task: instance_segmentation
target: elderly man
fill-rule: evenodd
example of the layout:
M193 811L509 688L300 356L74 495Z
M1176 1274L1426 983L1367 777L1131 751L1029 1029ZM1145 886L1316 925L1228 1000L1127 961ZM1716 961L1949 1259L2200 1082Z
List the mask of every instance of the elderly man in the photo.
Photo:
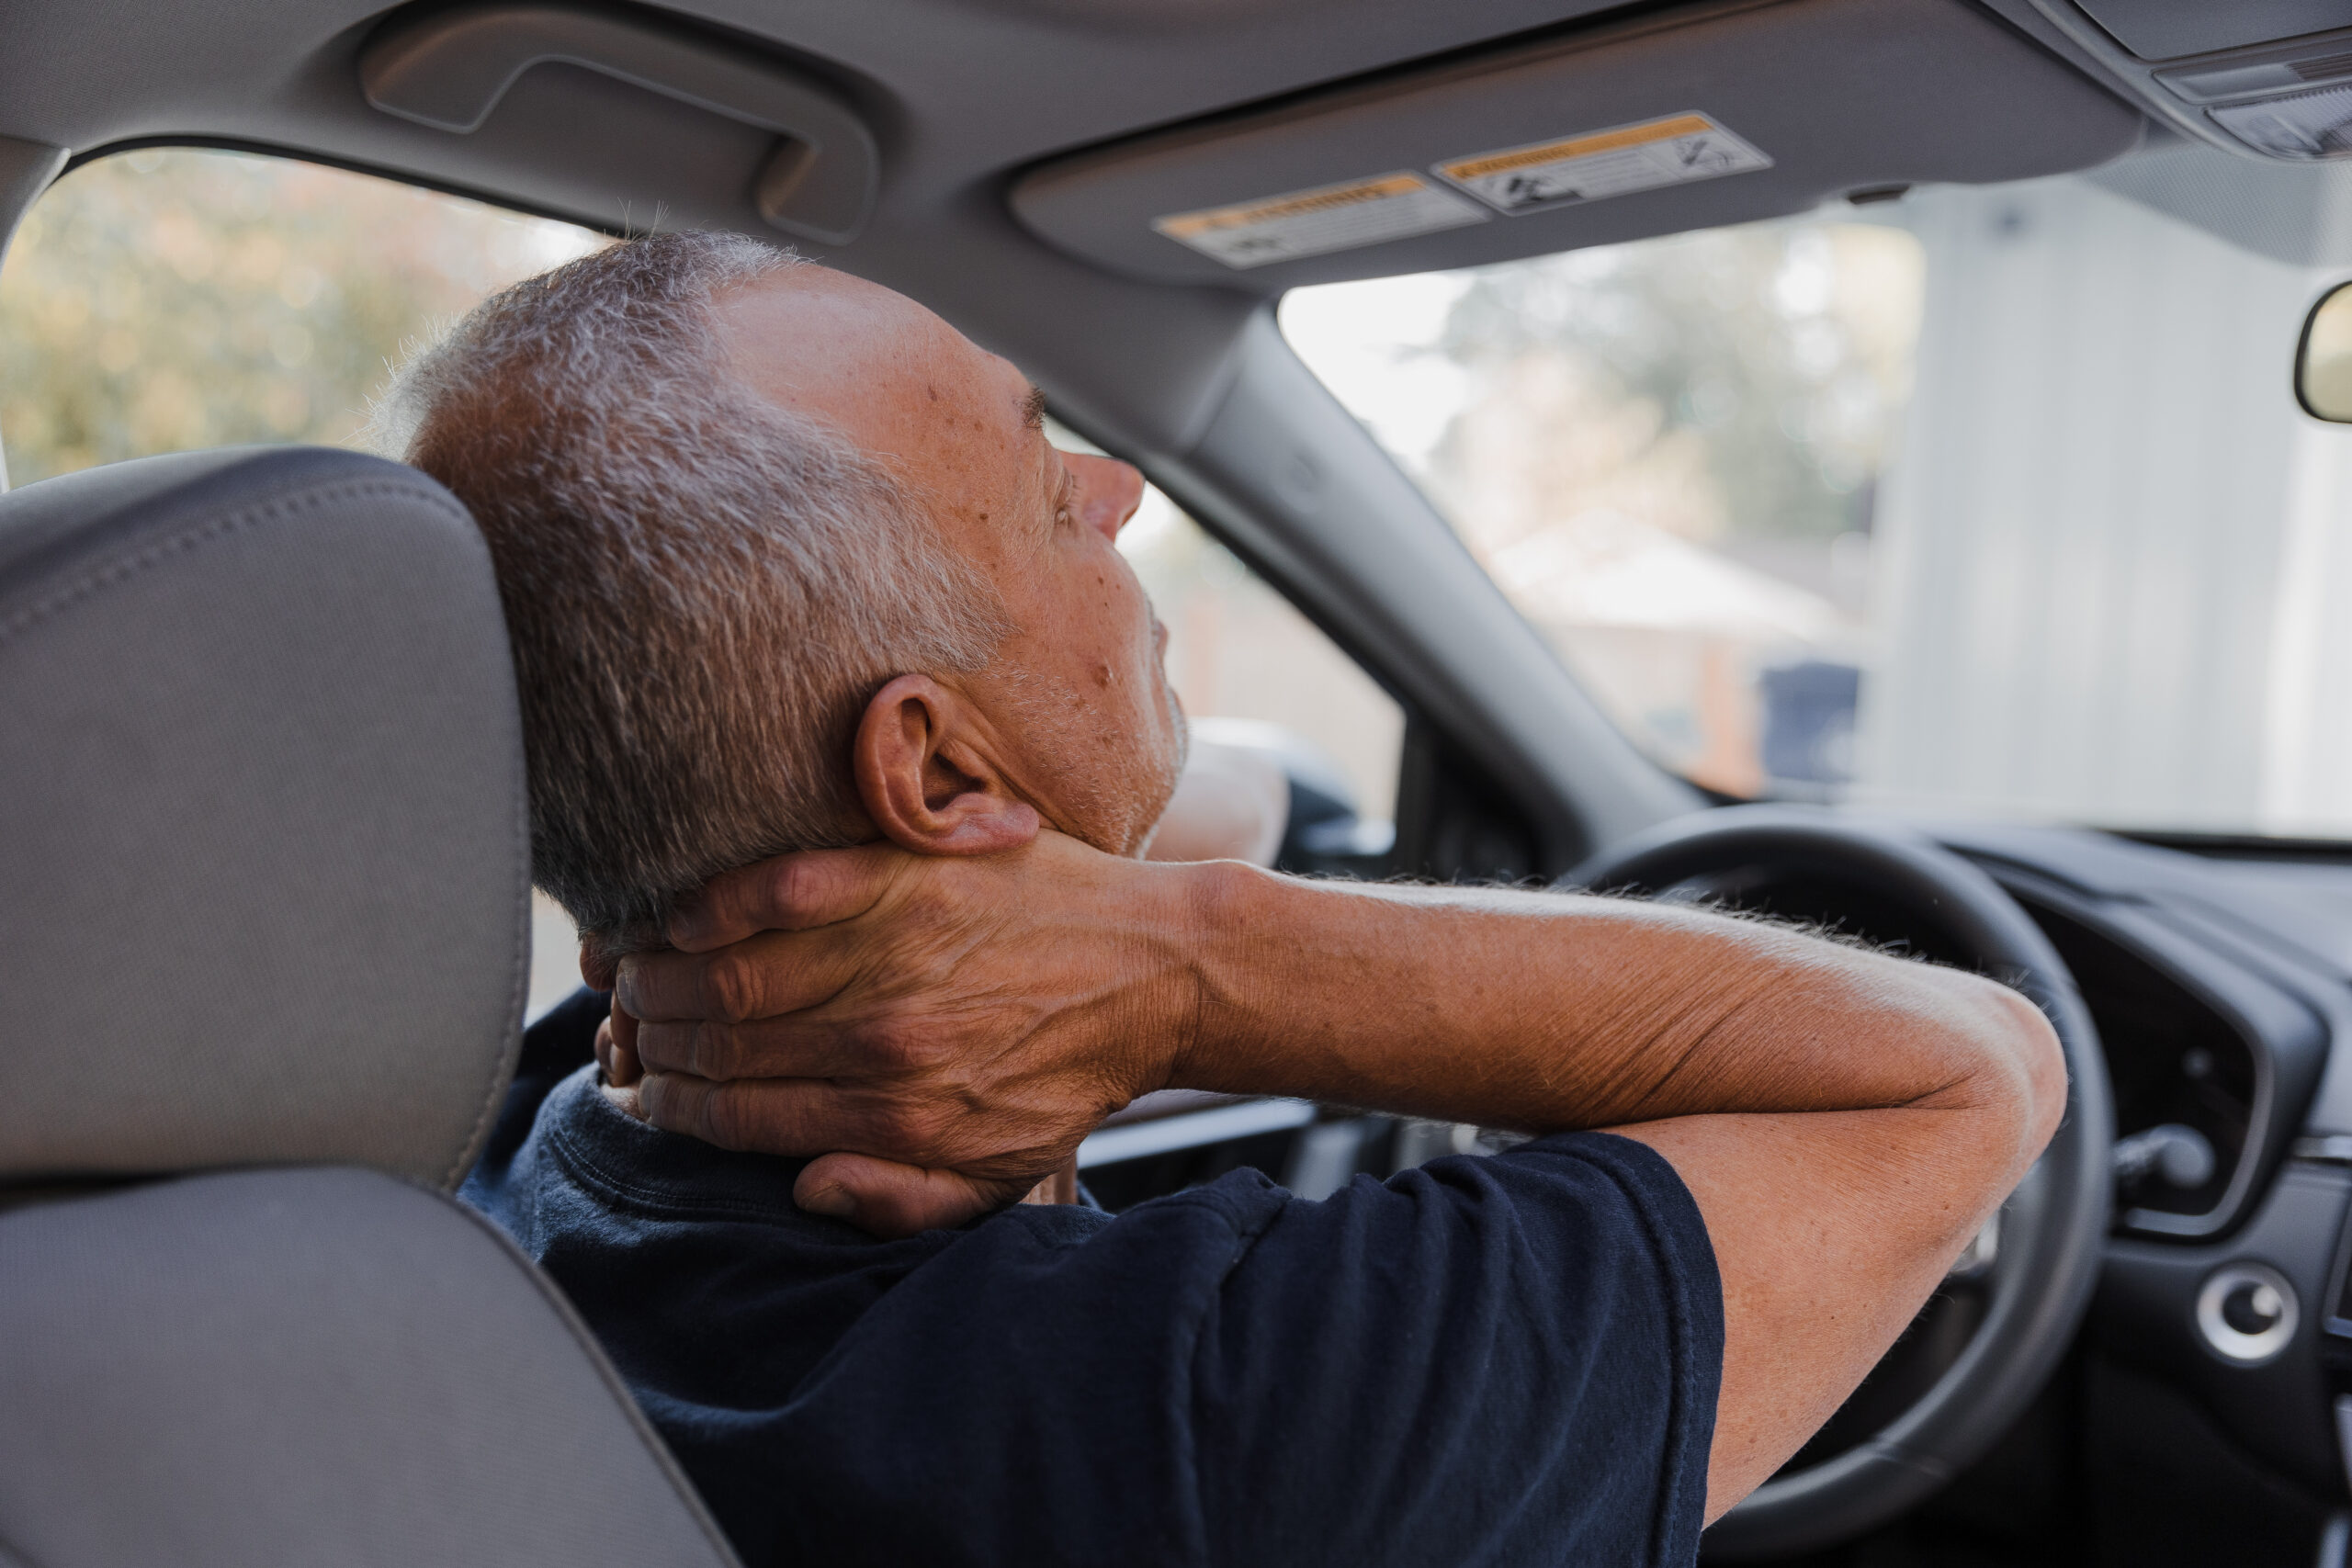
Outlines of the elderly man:
M1230 862L1164 865L1141 859L1182 768L1185 728L1160 671L1159 626L1113 543L1141 487L1125 465L1055 450L1028 382L909 299L737 238L676 236L614 247L490 300L404 377L411 457L471 505L495 557L525 697L537 879L580 920L616 989L603 1071L586 1062L604 1004L587 992L533 1030L507 1112L469 1190L561 1283L750 1562L1690 1562L1702 1527L1781 1464L1882 1354L2053 1130L2064 1090L2052 1035L2030 1004L1987 981L1687 909L1518 892L1303 883ZM1070 1154L1105 1111L1162 1087L1303 1096L1539 1134L1496 1158L1451 1159L1307 1202L1246 1171L1112 1216L1077 1199Z

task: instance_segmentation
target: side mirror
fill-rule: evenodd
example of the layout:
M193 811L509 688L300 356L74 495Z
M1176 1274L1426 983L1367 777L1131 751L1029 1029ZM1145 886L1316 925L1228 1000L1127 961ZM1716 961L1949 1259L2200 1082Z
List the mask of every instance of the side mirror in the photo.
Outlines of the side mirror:
M2352 423L2352 283L2339 284L2314 304L2305 323L2298 349L2295 371L2295 393L2303 410L2316 419L2335 423Z

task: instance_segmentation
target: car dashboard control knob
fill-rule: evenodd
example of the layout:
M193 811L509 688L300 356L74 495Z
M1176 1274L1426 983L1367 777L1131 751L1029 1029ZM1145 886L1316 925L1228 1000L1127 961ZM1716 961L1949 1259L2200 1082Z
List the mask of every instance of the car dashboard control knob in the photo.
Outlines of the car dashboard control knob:
M2211 1141L2194 1128L2179 1123L2164 1123L2117 1140L2113 1153L2114 1171L2119 1183L2128 1187L2154 1177L2177 1190L2196 1190L2211 1180L2218 1165Z
M2207 1278L2199 1292L2195 1308L2196 1324L2207 1347L2227 1362L2248 1367L2262 1365L2278 1357L2291 1340L2299 1320L2299 1304L2292 1285L2275 1269L2258 1263L2242 1260L2222 1266Z

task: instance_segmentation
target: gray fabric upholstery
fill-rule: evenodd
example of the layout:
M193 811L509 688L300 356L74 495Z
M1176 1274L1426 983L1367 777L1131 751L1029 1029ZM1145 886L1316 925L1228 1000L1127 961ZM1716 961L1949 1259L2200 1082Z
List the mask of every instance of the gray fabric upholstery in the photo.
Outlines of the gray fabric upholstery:
M448 1200L364 1170L310 1169L208 1176L0 1213L0 1552L40 1568L289 1568L560 1564L567 1568L713 1568L733 1561L713 1526L552 1289L486 1224Z
M527 849L519 718L494 581L484 545L453 497L412 469L339 451L277 449L153 458L37 485L0 501L0 937L12 1037L0 1057L0 1568L246 1568L473 1563L572 1568L724 1568L734 1561L706 1512L555 1289L492 1225L442 1194L469 1166L513 1067L528 955ZM137 1185L113 1180L228 1166L283 1166Z
M0 1056L0 1183L312 1161L366 1165L447 1189L469 1165L512 1066L527 971L528 859L519 717L487 549L453 497L410 468L346 452L280 447L150 458L36 484L0 498L0 917L10 1042Z

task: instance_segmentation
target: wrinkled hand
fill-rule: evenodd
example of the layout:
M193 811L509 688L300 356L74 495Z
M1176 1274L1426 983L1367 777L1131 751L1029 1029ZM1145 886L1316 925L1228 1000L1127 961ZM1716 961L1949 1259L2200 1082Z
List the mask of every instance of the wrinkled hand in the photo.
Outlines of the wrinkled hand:
M794 1188L798 1204L889 1235L959 1222L1012 1201L1063 1165L1103 1116L1165 1081L1193 1006L1180 931L1187 904L1185 868L1138 865L1048 831L1024 849L978 858L920 857L884 844L788 855L718 878L672 928L676 952L629 954L616 967L614 1020L597 1043L609 1082L635 1089L637 1112L655 1124L727 1147L813 1158Z

